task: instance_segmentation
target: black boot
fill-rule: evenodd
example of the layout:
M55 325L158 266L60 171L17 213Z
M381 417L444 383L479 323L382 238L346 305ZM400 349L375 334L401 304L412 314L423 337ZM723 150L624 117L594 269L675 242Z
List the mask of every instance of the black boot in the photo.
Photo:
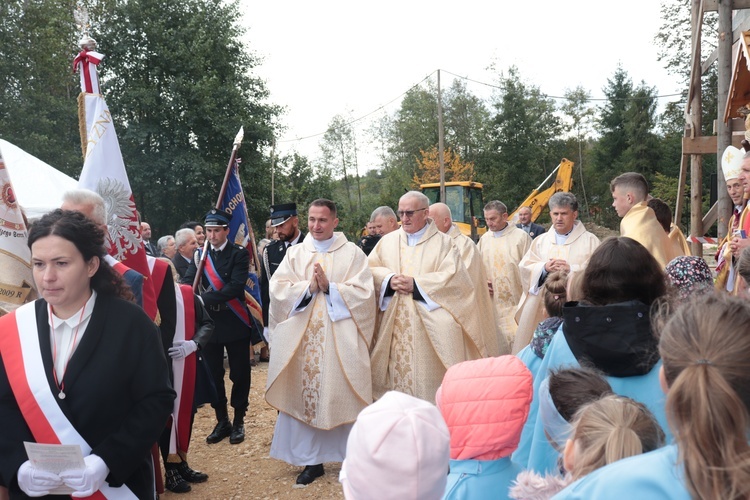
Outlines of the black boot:
M324 475L324 471L323 464L319 464L315 465L311 465L305 466L304 470L299 474L296 480L296 484L303 485L307 485L313 482L315 479Z
M166 473L166 477L165 486L167 490L176 493L186 493L191 491L191 487L183 478L177 468L178 464L165 463Z
M232 428L231 426L230 444L238 444L244 441L245 437L244 424L244 417L245 413L237 411L235 413Z
M229 422L226 406L218 408L215 409L217 424L213 430L206 439L207 443L212 444L219 442L230 435L232 431L232 427Z
M184 480L190 483L201 483L207 481L208 475L202 472L191 469L185 460L178 464L177 469Z

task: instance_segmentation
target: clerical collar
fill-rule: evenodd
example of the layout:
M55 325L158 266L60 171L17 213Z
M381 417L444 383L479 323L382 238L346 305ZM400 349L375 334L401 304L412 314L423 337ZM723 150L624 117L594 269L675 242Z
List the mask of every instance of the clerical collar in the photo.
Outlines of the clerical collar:
M577 220L574 224L572 229L568 232L564 234L559 234L555 229L554 232L555 238L557 246L558 245L563 245L567 240L569 236L573 231L579 223Z
M326 240L319 241L314 239L312 241L315 248L317 252L321 253L325 253L329 250L333 243L336 237L335 235L330 238Z
M212 244L211 247L214 251L223 251L227 245L229 241L228 239L219 247L214 247Z
M414 233L406 233L407 237L407 245L411 247L415 246L419 241L425 233L429 225L430 224L426 224L423 228L418 231Z
M507 222L505 227L499 231L493 231L493 237L497 238L500 237L504 236L504 235L508 230L511 226L512 225L508 223Z

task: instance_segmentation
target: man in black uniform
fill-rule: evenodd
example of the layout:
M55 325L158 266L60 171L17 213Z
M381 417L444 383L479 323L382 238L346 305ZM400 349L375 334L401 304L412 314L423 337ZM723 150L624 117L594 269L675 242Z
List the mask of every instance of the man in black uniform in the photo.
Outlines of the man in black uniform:
M245 248L227 240L231 214L213 208L206 216L204 225L207 239L210 243L198 294L215 324L214 334L203 350L204 357L209 364L219 397L218 401L212 404L218 423L206 439L207 443L217 443L229 435L231 444L241 443L244 439L244 416L247 411L251 377L250 358L251 332L249 314L245 305L245 288L249 267L249 254ZM225 373L223 359L226 348L232 385L230 403L234 410L234 418L231 426L228 418L226 394L224 384ZM181 283L192 284L196 274L196 259L193 259Z
M271 227L275 228L278 240L273 240L267 244L261 257L262 262L260 282L264 328L264 338L268 341L268 317L270 300L269 293L269 281L282 261L289 246L303 242L305 235L299 229L299 222L295 203L271 205L270 209ZM260 357L263 361L263 352Z

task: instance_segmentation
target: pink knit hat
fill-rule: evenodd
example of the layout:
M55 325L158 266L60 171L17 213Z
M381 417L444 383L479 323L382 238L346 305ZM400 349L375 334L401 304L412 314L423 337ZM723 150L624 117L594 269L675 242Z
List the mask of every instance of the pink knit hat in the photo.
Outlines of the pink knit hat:
M390 391L376 402L360 412L348 438L346 456L341 469L340 480L343 485L345 497L350 500L381 500L440 499L444 496L449 465L449 445L450 439L447 427L436 407L432 404L400 392Z

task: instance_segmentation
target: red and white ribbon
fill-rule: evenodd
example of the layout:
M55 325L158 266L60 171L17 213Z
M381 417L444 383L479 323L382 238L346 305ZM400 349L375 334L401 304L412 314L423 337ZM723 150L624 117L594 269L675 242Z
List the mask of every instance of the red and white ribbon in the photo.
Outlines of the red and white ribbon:
M718 244L720 240L714 238L708 237L698 237L691 235L687 237L687 240L691 242L705 244Z
M73 64L73 72L80 71L81 85L82 92L93 94L101 94L99 86L98 76L96 66L100 63L104 56L100 53L84 49L75 57Z

